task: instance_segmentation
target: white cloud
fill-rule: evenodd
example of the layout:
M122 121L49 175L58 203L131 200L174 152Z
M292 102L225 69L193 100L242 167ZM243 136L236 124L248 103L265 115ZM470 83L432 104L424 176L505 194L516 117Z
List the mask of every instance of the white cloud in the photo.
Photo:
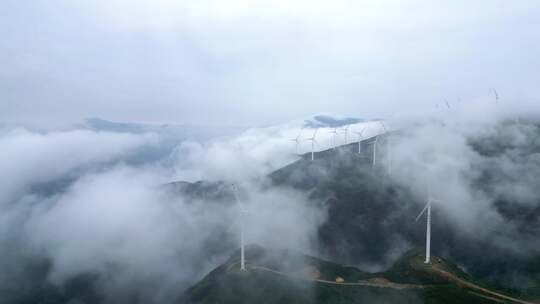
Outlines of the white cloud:
M223 140L216 140L204 145L194 142L181 142L171 156L173 161L176 165L175 170L175 179L194 181L201 180L217 180L242 181L258 179L300 158L296 154L296 143L291 140L299 137L298 153L303 154L311 152L311 144L308 140L317 130L315 152L326 150L332 147L334 138L332 132L333 128L326 127L318 128L302 128L304 121L300 120L286 124L263 128L254 128L247 131L234 138ZM348 144L358 140L357 132L364 130L362 139L366 139L383 132L381 125L377 120L362 123L350 124L348 132ZM336 145L342 145L345 141L345 134L343 129L339 127L336 139Z
M36 183L54 180L63 176L74 170L87 168L125 157L139 147L156 142L156 138L151 135L141 135L118 134L102 132L94 132L81 130L67 131L60 131L42 134L18 128L4 131L0 136L0 166L3 172L0 178L0 182L3 186L0 192L0 203L7 203L18 191L24 191L24 187Z

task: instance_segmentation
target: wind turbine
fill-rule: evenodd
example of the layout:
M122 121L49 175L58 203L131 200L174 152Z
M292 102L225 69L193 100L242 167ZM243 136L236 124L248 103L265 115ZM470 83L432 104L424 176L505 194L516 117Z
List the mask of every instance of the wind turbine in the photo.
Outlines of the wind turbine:
M497 90L494 88L492 88L492 92L493 92L495 99L495 101L498 105L500 98L500 97ZM516 124L519 124L519 118L517 115L514 119Z
M498 93L496 89L494 88L492 88L493 94L494 92L495 102L498 103L500 98Z
M377 144L379 135L375 135L374 138L374 140L369 144L373 144L373 150L372 165L372 169L374 169L375 168L377 152ZM383 121L379 121L379 123L381 126L384 132L382 133L387 133L387 129ZM388 162L388 171L390 174L390 162Z
M370 144L373 144L373 148L372 165L372 171L375 167L376 161L376 152L377 146L378 136L377 134L374 138L374 142L373 140Z
M433 202L438 202L432 198L430 190L429 192L428 197L427 204L417 217L415 221L417 222L420 218L426 211L427 215L426 238L426 243L425 264L429 264L430 262L431 244L431 206Z
M387 167L388 175L392 174L391 173L391 152L390 141L390 137L387 136ZM383 130L384 134L388 133L388 128L387 130L386 126L382 120L379 122Z
M493 92L495 99L495 101L498 105L500 98L500 97L497 90L494 88L492 88L492 92ZM519 124L519 118L517 115L514 119L515 123L518 124Z
M248 211L243 208L242 204L240 204L237 194L237 188L235 184L232 184L232 188L234 197L237 204L239 208L240 218L240 248L241 254L240 269L242 271L246 271L245 262L245 254L244 249L245 245L244 234L244 215L248 213Z
M345 145L349 144L348 143L348 130L350 126L351 125L348 125L342 128L342 132L344 132Z
M383 121L381 120L379 120L379 123L382 128L384 133L387 133L387 129Z
M298 136L293 139L290 140L294 142L295 142L296 146L296 152L297 156L299 154L299 150L300 138L303 128L301 128L299 133Z
M314 158L314 155L315 143L317 143L316 139L316 135L318 131L318 129L316 129L312 137L307 139L307 141L311 141L311 159L313 162Z
M362 135L365 130L365 127L363 127L360 132L353 132L358 135L358 154L361 154L361 147Z
M333 144L332 148L335 149L336 147L336 142L337 132L338 134L337 128L335 128L331 131L329 132L333 134Z

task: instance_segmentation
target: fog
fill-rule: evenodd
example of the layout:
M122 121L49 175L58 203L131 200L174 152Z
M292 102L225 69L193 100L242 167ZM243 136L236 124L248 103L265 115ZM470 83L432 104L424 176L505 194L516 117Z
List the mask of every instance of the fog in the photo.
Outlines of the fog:
M22 269L36 259L50 262L46 281L59 287L82 274L96 275L95 287L108 303L128 302L135 290L141 301L148 303L161 303L175 300L184 290L230 256L239 246L239 203L250 213L245 220L247 242L275 248L289 248L308 253L313 251L317 227L325 218L324 210L312 205L305 194L289 189L263 189L252 179L261 169L272 151L260 156L255 151L251 156L251 164L242 171L234 170L235 162L224 168L227 159L237 159L247 155L245 150L233 150L234 144L217 143L205 156L206 168L197 162L190 161L199 150L182 151L187 143L180 143L169 159L136 165L130 164L129 159L148 146L160 145L159 134L125 134L82 130L56 131L38 134L21 128L2 131L0 161L3 165L2 211L0 216L2 259L6 266L0 284L8 291L17 280L37 279L25 276ZM240 202L230 201L223 204L210 204L205 201L190 201L164 190L163 185L189 173L180 169L170 170L171 158L176 169L196 165L210 179L237 183L242 190ZM227 176L227 172L239 171L234 175ZM245 142L247 137L236 141Z
M524 227L519 221L510 221L502 215L497 205L502 201L510 202L515 207L536 208L540 199L540 192L537 188L534 176L538 176L539 171L538 112L529 112L528 119L524 120L510 111L502 110L493 105L482 103L473 109L465 108L456 110L442 120L419 122L414 127L398 130L402 134L391 136L388 148L390 152L385 155L384 166L391 166L392 177L396 182L411 188L422 202L426 203L429 196L436 200L433 205L437 217L449 219L453 226L448 229L454 229L477 240L491 240L490 243L509 249L518 254L529 254L538 252L540 248L538 225L531 222Z
M120 133L88 130L83 127L37 133L21 127L3 129L0 138L0 161L3 169L1 193L0 244L5 271L2 276L3 289L11 290L18 280L27 280L29 275L22 270L36 261L44 261L47 266L44 281L59 287L84 274L93 275L93 287L106 303L128 302L134 293L145 303L173 302L183 291L231 256L239 246L240 205L249 212L245 217L247 242L271 248L284 248L319 256L318 230L327 218L327 206L305 192L287 187L269 187L266 179L268 174L297 160L295 138L300 138L299 153L311 153L311 145L307 140L317 132L316 152L333 148L333 126L324 126L316 116L267 127L250 129L236 136L198 142L191 139L180 141L164 158L141 158L140 153L149 147L163 144L160 133ZM418 198L420 210L429 188L434 199L434 219L448 219L452 229L469 236L523 254L539 251L538 226L532 226L525 232L519 223L507 220L496 208L495 202L504 199L518 205L536 207L540 196L535 180L540 170L538 126L531 124L531 117L517 116L493 105L493 101L470 102L473 107L440 110L423 116L401 116L383 121L359 121L349 125L348 142L354 142L356 133L363 130L362 139L388 135L389 140L381 145L379 166L382 173L391 168L389 181L412 190ZM241 188L238 198L215 202L210 199L189 197L165 190L164 185L173 181L194 181L223 182L220 187L228 192L233 182ZM403 251L415 246L396 236L388 236L395 243L379 262L387 264L398 258ZM478 183L487 167L498 177L485 185ZM345 133L339 128L335 139L338 146L345 143ZM360 256L358 263L368 269L377 269L377 264L365 264ZM485 153L479 153L475 142L484 144ZM308 127L319 124L317 129Z
M124 0L92 1L38 0L31 2L8 0L0 3L0 174L0 302L10 303L23 295L51 287L60 290L82 278L104 303L169 303L239 250L240 205L249 212L244 218L247 242L272 249L283 248L330 259L321 248L320 230L329 219L329 199L314 194L318 189L298 189L291 185L276 185L268 178L270 173L333 147L380 136L378 161L368 176L380 185L413 194L419 212L429 195L434 198L434 220L446 223L450 231L521 257L540 253L538 214L540 191L537 184L540 173L540 98L537 91L540 67L540 6L534 1L508 1L497 0L432 2L427 0L305 1L214 1ZM383 270L409 249L419 247L398 234L386 236L393 245L375 261L358 255L353 264L368 270ZM185 194L177 189L198 182L215 187L216 197ZM239 187L238 201L230 195L232 183ZM352 247L343 246L334 250L353 255Z

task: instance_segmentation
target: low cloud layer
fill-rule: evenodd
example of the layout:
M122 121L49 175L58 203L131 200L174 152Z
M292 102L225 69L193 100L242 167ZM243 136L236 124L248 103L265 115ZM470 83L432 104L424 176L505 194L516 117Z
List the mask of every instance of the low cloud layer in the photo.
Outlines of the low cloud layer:
M528 233L524 233L524 223L506 218L500 209L502 202L512 208L523 208L530 211L537 207L540 200L540 192L537 187L536 178L540 172L540 144L538 140L539 129L537 117L530 115L531 119L521 120L513 114L494 112L490 104L489 107L482 107L475 118L472 112L461 116L459 111L451 113L443 120L421 122L410 128L406 128L391 136L386 154L382 163L386 171L390 165L392 178L397 182L413 190L421 201L426 201L429 195L436 200L434 207L436 217L442 217L450 220L453 229L478 240L491 240L490 243L513 251L519 254L528 254L540 251L540 245L536 236L539 232L538 225L531 221ZM481 116L487 112L493 115Z
M144 149L161 144L159 134L136 134L74 130L37 133L23 129L3 129L0 136L0 160L4 173L1 178L0 248L13 248L1 251L3 270L0 281L4 289L15 290L16 282L28 280L29 276L24 270L28 265L44 263L41 281L58 287L84 274L91 276L93 289L108 303L128 302L134 295L144 303L169 302L239 248L240 206L249 212L243 217L247 243L255 243L271 248L288 248L315 255L319 254L319 229L327 219L327 206L309 197L310 192L267 186L267 174L298 159L294 138L300 138L299 153L309 153L312 147L307 140L317 131L301 120L282 125L249 130L231 139L216 139L200 143L192 140L181 142L163 159L148 158L151 162L129 161ZM363 140L390 129L389 141L381 140L378 166L382 173L390 170L391 181L412 190L420 201L426 200L427 188L440 201L434 204L434 220L444 217L454 229L465 235L493 243L522 255L538 251L537 226L527 228L501 214L498 204L509 203L513 207L535 208L540 198L534 178L540 174L538 126L512 115L503 115L490 107L479 107L481 115L460 115L459 109L445 110L436 118L397 118L393 120L360 122L349 126L347 142L357 141L357 132L364 130ZM175 180L223 182L220 187L229 188L233 182L240 188L238 199L213 200L202 197L189 197L168 191L164 185ZM318 128L316 152L345 142L344 128L334 135L332 127ZM409 244L398 236L388 236L396 242L380 263L397 258Z
M3 130L0 134L0 163L3 173L0 177L0 182L3 186L3 190L0 194L0 201L4 204L13 199L14 195L18 194L30 185L54 180L65 176L74 171L87 169L125 158L145 144L151 144L155 139L152 135L138 136L126 134L102 133L79 130L62 132L58 131L45 134L36 133L20 128Z
M302 154L311 153L312 149L310 138L316 137L313 151L318 152L330 149L335 145L337 146L372 137L385 131L385 126L379 121L368 121L349 124L340 123L333 127L323 124L314 123L312 118L304 120L298 120L275 126L249 129L238 136L228 140L217 140L202 144L198 142L190 141L182 142L171 155L171 161L176 165L175 172L176 179L194 181L203 179L208 180L233 180L260 179L271 172L299 159Z
M0 143L5 148L0 160L7 168L1 193L0 247L4 249L11 247L10 251L2 250L2 264L6 264L0 282L3 288L9 290L15 289L14 282L28 280L42 280L58 287L84 274L91 275L93 290L108 303L128 302L135 296L145 303L160 303L173 301L184 290L225 259L239 247L239 203L250 213L244 217L246 242L276 248L292 248L305 252L312 252L317 228L324 219L324 211L311 204L304 194L291 190L262 188L247 177L240 174L229 176L225 173L231 167L219 168L220 160L230 158L232 151L213 151L218 158L211 166L216 177L237 182L241 189L240 202L214 203L198 199L187 199L167 191L164 185L173 178L167 166L171 159L134 165L127 161L142 148L159 144L158 134L136 135L86 131L58 131L40 134L24 130L11 130L3 132ZM35 262L50 265L35 278L21 270ZM186 162L193 155L176 152L175 164ZM261 166L257 161L251 166ZM252 173L260 170L248 170Z

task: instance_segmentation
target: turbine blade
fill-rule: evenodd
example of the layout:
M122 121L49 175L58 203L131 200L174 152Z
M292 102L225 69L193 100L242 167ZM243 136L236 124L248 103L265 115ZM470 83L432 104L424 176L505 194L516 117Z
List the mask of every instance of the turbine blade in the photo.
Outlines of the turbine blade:
M495 96L495 101L498 102L500 98L499 99L499 95L496 89L494 88L492 88L492 90Z
M420 213L415 220L416 223L420 218L426 211L429 205L429 202Z

